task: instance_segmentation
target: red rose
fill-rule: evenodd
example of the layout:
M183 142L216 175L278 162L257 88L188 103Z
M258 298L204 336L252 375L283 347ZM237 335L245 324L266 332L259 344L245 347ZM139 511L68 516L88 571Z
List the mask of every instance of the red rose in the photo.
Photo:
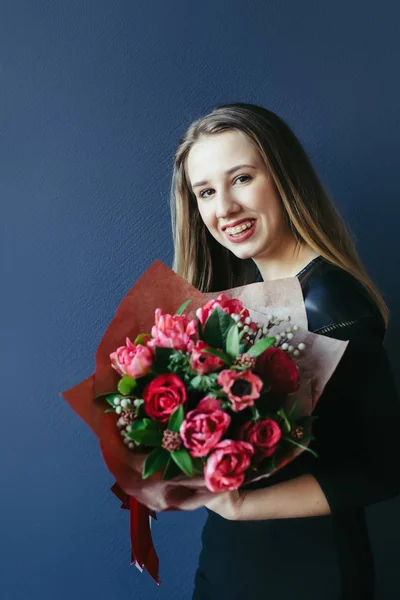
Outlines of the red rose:
M272 347L264 351L258 358L255 371L267 380L270 386L270 392L278 394L288 394L297 390L299 386L299 373L297 365L294 362L282 349Z
M207 487L213 492L219 492L239 489L243 482L245 477L245 472L250 465L254 450L251 444L241 441L223 440L217 445L212 453L207 460L204 470L204 476Z
M206 397L201 400L196 409L189 412L188 413L180 428L180 434L185 446L193 457L203 457L208 455L211 450L217 445L223 435L227 430L231 421L231 417L221 409L220 401L209 397Z
M249 406L254 405L254 401L259 397L263 384L260 378L249 370L245 371L235 371L227 369L222 371L221 372L218 377L218 383L227 395L232 404L232 409L236 412L243 410Z
M281 437L281 430L277 422L272 419L265 419L255 422L250 421L243 426L241 433L241 438L245 441L253 445L259 458L271 456L274 452Z
M146 386L143 393L144 407L146 412L149 417L157 421L164 423L168 421L170 416L179 405L183 404L186 400L187 395L185 386L181 379L176 374L164 374L157 377Z

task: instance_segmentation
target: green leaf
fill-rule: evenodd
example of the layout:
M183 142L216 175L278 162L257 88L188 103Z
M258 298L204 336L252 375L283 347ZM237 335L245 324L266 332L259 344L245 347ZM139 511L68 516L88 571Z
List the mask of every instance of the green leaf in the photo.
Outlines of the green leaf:
M234 358L239 354L240 341L239 338L239 329L236 323L229 328L226 341L226 350L229 355Z
M268 338L264 338L259 340L252 346L247 350L247 354L248 354L253 357L257 357L260 355L274 344L276 340L273 336Z
M292 420L297 420L299 413L300 409L301 411L301 405L300 407L298 399L296 399L293 404L288 414L288 418Z
M203 473L204 471L205 460L203 463L203 460L200 458L192 458L193 465L194 469L196 472Z
M226 313L216 306L209 316L204 327L203 336L205 342L210 346L216 348L225 348L226 341L228 332L231 326L235 325L235 321Z
M169 419L168 425L168 429L174 432L179 432L180 427L185 417L183 405L180 405L171 415Z
M192 301L193 300L187 300L182 304L176 312L175 314L178 315L182 315L187 307Z
M134 420L131 424L131 430L144 430L149 431L147 430L156 431L160 431L160 425L156 422L148 418L142 418L144 419L140 419Z
M171 356L177 353L177 350L172 348L156 347L155 350L155 360L153 364L153 369L159 373L163 373L167 372Z
M161 446L162 441L163 437L163 433L159 430L145 429L133 429L128 432L126 436L138 444L148 446Z
M283 422L283 429L285 433L289 433L291 430L291 425L283 409L281 409L277 411L277 415L282 418Z
M137 384L136 380L133 378L128 376L124 376L119 382L117 388L118 386L118 391L122 394L126 396L128 395L136 388Z
M260 414L256 406L254 404L251 408L252 416L252 420L255 421L259 420L260 418Z
M182 473L181 469L179 468L172 458L170 454L169 457L166 467L164 471L163 478L165 480L169 480L173 479L179 475L183 474Z
M192 457L186 449L183 448L171 453L172 458L177 465L188 477L192 478L194 474L194 467Z
M276 466L275 457L273 454L273 456L265 458L260 464L258 469L256 470L265 473L270 473L276 470Z
M139 334L135 339L133 343L136 345L141 345L145 346L146 344L146 339L150 339L152 338L151 334L147 333L141 333L143 334Z
M105 413L109 413L114 412L116 411L112 408L109 408L105 410Z
M281 439L284 441L286 441L310 453L316 458L318 458L318 454L314 451L308 447L290 438L286 437Z
M116 394L115 392L111 391L112 392L108 392L100 394L94 397L95 402L96 401L99 400L103 400L107 399L107 396L115 396Z
M209 393L217 389L218 381L218 373L209 373L211 374L199 375L196 376L190 380L188 385L189 389L193 389L197 391L205 392Z
M142 477L144 479L157 472L164 468L167 463L169 459L169 453L162 448L155 448L147 457L143 466Z
M202 349L202 354L209 354L220 358L226 363L230 365L232 361L230 356L226 353L220 350L212 348L207 348L203 350Z

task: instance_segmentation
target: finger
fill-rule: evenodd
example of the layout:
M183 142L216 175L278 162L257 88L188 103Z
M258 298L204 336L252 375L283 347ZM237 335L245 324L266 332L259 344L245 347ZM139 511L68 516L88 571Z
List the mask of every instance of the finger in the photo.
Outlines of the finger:
M169 481L171 486L182 486L193 489L197 489L206 488L205 479L201 476L190 478L185 475L181 475Z
M214 498L215 494L207 490L196 491L192 490L194 492L190 495L186 495L182 494L175 499L171 499L173 506L177 509L183 511L196 510L205 506L205 504ZM170 498L167 499L170 501Z

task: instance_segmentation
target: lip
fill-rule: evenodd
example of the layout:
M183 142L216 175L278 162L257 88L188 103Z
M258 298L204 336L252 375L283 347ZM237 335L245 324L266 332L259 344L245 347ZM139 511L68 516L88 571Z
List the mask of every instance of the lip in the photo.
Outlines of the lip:
M226 232L224 232L227 238L231 243L238 244L242 243L246 241L251 237L252 237L256 229L257 225L257 220L254 220L253 224L250 229L248 229L244 231L238 236L233 236L229 234Z
M256 219L252 218L244 218L242 219L241 219L223 226L222 229L224 231L228 228L237 226L238 225L245 222L249 221L253 221Z

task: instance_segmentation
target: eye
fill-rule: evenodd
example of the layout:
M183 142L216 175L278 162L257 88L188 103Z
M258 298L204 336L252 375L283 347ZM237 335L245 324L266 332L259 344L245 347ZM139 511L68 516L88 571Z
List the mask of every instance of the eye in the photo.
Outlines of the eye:
M237 177L236 178L234 181L234 183L238 182L240 180L245 180L241 182L244 183L252 179L252 176L244 174ZM208 189L202 191L199 195L200 198L206 198L211 197L206 193L214 191L212 188L208 188Z
M238 176L235 180L235 182L236 182L241 179L250 180L252 179L252 177L248 175L240 175L242 176Z
M206 192L212 191L213 190L209 188L209 189L204 190L198 195L202 198L206 198L210 196L206 195L205 196Z

